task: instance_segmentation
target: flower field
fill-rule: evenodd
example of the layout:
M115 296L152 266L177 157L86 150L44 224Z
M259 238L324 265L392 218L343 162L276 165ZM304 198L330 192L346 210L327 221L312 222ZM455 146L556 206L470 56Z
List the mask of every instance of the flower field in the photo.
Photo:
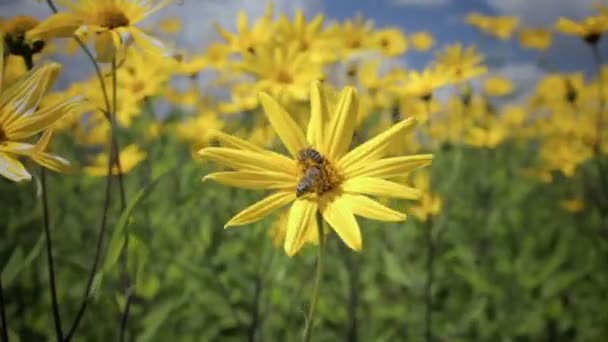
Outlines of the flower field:
M608 339L608 90L608 3L592 4L586 16L563 13L544 26L530 26L527 18L470 8L454 19L463 29L463 38L436 33L431 26L418 30L370 19L374 12L338 17L322 10L283 10L282 2L254 2L259 16L242 9L232 14L231 25L213 21L213 12L200 17L193 27L212 31L213 40L202 42L198 50L180 46L193 1L89 0L39 1L26 0L46 14L18 13L0 16L0 300L0 341L542 341L604 341ZM535 66L524 82L496 59L507 50ZM566 62L557 52L563 41L573 42L578 59Z

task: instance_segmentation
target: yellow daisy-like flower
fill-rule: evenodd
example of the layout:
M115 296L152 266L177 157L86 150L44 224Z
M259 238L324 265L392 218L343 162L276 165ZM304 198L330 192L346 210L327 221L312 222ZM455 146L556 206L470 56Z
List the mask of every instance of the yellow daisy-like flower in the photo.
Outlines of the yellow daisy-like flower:
M68 113L76 109L80 104L79 100L64 101L42 109L38 109L43 98L58 76L60 65L53 63L41 66L33 69L17 80L6 89L2 88L3 71L0 67L0 175L14 181L30 180L31 176L20 161L18 157L28 157L38 164L55 171L66 171L69 165L68 161L58 156L45 152L49 144L52 134L50 128L55 122ZM4 66L4 45L0 44L0 66ZM42 132L44 132L36 144L31 144L28 140Z
M391 209L372 199L367 195L408 199L420 198L421 193L416 189L388 180L405 174L412 170L430 164L433 155L421 155L384 158L387 149L395 139L416 125L413 118L398 123L382 133L349 151L355 128L358 100L355 88L347 87L342 90L337 103L329 103L319 82L312 82L310 95L311 117L306 134L286 111L269 95L261 93L259 97L267 117L291 157L263 149L246 141L221 133L216 137L225 147L210 147L198 151L201 157L221 164L236 171L213 173L204 177L224 184L243 188L272 190L270 195L239 213L226 223L226 227L248 224L260 220L275 210L292 203L287 221L284 249L291 256L297 253L304 243L317 238L317 222L315 218L318 212L345 243L354 250L362 250L362 237L355 215L383 221L400 221L406 219L406 215Z
M486 79L483 84L483 89L486 94L490 96L495 96L499 97L502 96L506 96L512 93L516 89L512 81L504 77L500 76L494 76Z
M39 24L36 28L28 32L27 36L31 38L40 38L47 39L59 37L69 37L76 35L82 38L91 37L94 41L97 57L100 62L110 62L113 58L122 58L127 45L132 42L141 49L152 54L166 55L166 49L162 43L144 32L135 25L152 14L169 4L172 0L151 1L147 0L118 0L102 1L80 0L65 0L58 2L70 10L66 12L60 12L53 15Z
M519 32L519 39L520 43L523 47L543 51L550 47L552 42L552 35L550 31L543 28L522 28Z
M411 35L409 39L413 47L417 51L424 52L431 49L435 42L433 35L429 32L421 31L422 32L417 32Z
M488 16L477 13L471 13L466 18L466 23L477 28L485 34L497 37L502 40L506 40L510 38L513 32L519 23L519 19L517 17L505 16Z
M400 29L396 28L386 28L375 32L374 31L373 38L376 43L377 48L385 55L391 57L397 56L402 54L406 52L408 47L405 35L403 33Z
M445 47L443 51L437 55L436 62L439 68L442 68L450 74L454 81L458 82L462 82L486 73L487 69L483 64L484 56L478 53L475 46L470 46L465 48L460 44L453 44Z
M580 37L586 42L592 45L597 44L602 34L608 30L608 18L605 16L590 16L579 22L576 22L570 19L562 17L555 23L556 29L560 32L567 35L574 35Z
M121 163L121 168L122 174L126 174L135 168L141 161L145 160L147 155L145 151L141 150L137 145L132 144L123 148L119 153L119 159ZM83 168L84 173L91 176L100 177L106 176L108 172L108 159L109 157L107 153L102 153L96 156L92 164ZM113 175L119 175L119 168L114 164L111 171Z

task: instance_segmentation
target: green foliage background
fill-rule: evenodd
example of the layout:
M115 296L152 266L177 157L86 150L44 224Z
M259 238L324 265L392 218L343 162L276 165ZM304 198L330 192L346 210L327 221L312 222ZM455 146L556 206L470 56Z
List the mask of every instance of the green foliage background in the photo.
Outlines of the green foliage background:
M411 341L424 340L428 301L425 294L429 271L429 231L434 241L430 313L432 338L442 341L602 341L608 338L608 235L605 213L590 196L584 211L573 215L560 208L559 201L575 192L589 196L599 191L594 159L583 166L574 179L557 178L553 184L544 184L525 176L522 170L534 163L534 149L510 140L492 151L447 145L436 153L432 171L433 188L443 197L444 210L426 224L411 217L405 223L393 224L359 220L365 241L362 253L350 252L333 233L328 236L326 263L313 340ZM213 340L300 341L314 279L316 248L310 247L291 259L271 243L272 218L244 227L224 230L223 225L231 216L264 195L199 181L212 167L194 160L188 147L171 135L162 135L156 140L141 143L149 158L125 177L127 197L134 208L121 231L116 181L113 185L113 195L101 264L90 294L90 302L74 341L117 341L121 309L125 301L120 250L125 236L129 236L127 263L135 297L130 313L127 337L137 341L209 341ZM54 337L49 284L37 182L14 184L0 178L0 263L11 341L40 341ZM94 254L104 195L105 178L51 174L48 181L59 304L64 331L68 330L79 308ZM81 156L65 136L57 149L77 161ZM144 133L135 130L119 133L122 146Z

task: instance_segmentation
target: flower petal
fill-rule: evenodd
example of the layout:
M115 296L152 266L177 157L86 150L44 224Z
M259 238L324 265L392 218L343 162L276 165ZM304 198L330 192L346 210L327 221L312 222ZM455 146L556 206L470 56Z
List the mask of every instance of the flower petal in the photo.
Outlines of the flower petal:
M261 147L247 141L231 135L218 131L212 131L211 134L212 137L217 139L220 143L222 145L229 148L248 150L256 152L265 152L265 150Z
M150 54L158 56L169 57L172 53L171 49L165 44L161 41L153 37L148 35L142 31L134 27L130 27L129 31L135 44L143 51Z
M1 121L5 132L9 130L8 126L18 119L31 115L39 105L43 96L54 83L62 66L56 63L50 63L34 68L4 90L0 99L0 123Z
M24 180L30 180L31 176L20 161L5 153L0 152L0 175L1 175L13 181L18 182Z
M369 195L393 198L413 199L413 200L421 198L421 193L419 190L394 182L372 177L357 177L346 180L342 185L342 190L345 192L357 194L365 194Z
M415 118L411 117L394 125L387 130L377 135L373 138L360 145L351 151L339 160L338 165L345 173L355 172L358 168L363 168L372 161L380 159L385 154L385 150L393 140L396 137L415 127Z
M330 202L325 203L321 210L324 218L347 246L356 251L360 251L362 248L362 239L360 229L348 201L347 201L339 197Z
M387 158L374 161L350 173L345 173L345 178L351 178L363 176L366 177L389 178L402 176L415 169L428 165L432 162L433 156L432 154L427 154L425 155L417 155Z
M403 221L407 218L406 214L394 210L364 195L343 194L344 200L348 201L354 214L360 216L370 219L382 221Z
M59 37L71 37L74 33L84 22L82 17L68 12L60 12L52 15L32 29L27 32L27 39L29 40L38 38L47 40L48 39Z
M28 116L22 116L12 122L4 127L7 139L18 140L32 136L50 127L58 120L65 115L80 107L84 103L78 99L73 99L69 101L59 103L55 105L35 112Z
M327 134L325 144L328 150L328 155L330 159L337 160L345 154L351 143L357 121L358 103L358 97L355 88L351 87L346 87L341 91L335 111L332 115L328 130L325 134Z
M227 222L224 227L227 228L231 226L236 226L251 223L259 220L270 214L273 211L288 204L295 199L295 192L291 191L288 192L282 191L270 195L245 209L236 215Z
M267 152L263 153L246 150L241 150L228 148L212 147L202 149L198 153L202 158L211 160L215 162L237 170L260 171L268 171L296 175L296 168L295 161L277 153Z
M323 146L324 141L324 125L327 121L328 113L329 112L327 103L326 96L319 81L311 82L310 91L311 117L308 125L306 138L308 142L319 150L325 152L327 147Z
M316 202L306 199L296 199L290 209L284 245L285 252L290 256L295 255L310 235L308 231L310 228L315 226L312 222L316 220L316 214L318 206Z
M204 177L203 181L209 179L227 185L241 188L252 189L295 189L297 180L294 175L284 173L264 171L235 171L231 172L219 172L210 174Z
M297 156L298 152L309 146L301 129L298 125L279 103L266 93L260 93L259 98L265 113L271 124L283 143L283 144L294 157Z

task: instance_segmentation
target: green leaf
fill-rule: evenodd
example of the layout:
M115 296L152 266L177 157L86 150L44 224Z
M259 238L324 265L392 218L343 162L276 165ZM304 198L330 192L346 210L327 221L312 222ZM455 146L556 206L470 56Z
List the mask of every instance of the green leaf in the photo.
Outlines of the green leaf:
M108 249L104 263L103 270L107 271L115 265L119 258L125 242L125 237L124 233L125 229L130 222L131 215L136 206L141 202L145 195L148 195L162 177L168 173L164 172L151 181L152 182L138 191L130 200L125 209L120 216L113 233L109 244Z
M23 266L25 262L24 255L22 248L20 246L16 247L8 261L4 267L1 274L3 286L8 286L12 281L18 274Z
M4 286L8 286L21 271L23 269L29 266L33 261L40 253L44 242L44 235L41 234L37 242L34 246L30 251L27 256L24 257L23 249L21 247L17 247L13 252L7 263L3 268L1 276L2 282Z

